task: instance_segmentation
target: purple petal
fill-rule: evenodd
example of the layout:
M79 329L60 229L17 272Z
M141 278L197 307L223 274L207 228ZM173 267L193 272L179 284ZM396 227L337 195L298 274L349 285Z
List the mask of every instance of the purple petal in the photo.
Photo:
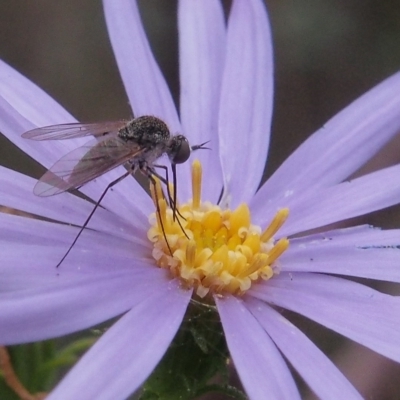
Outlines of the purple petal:
M241 300L232 296L227 296L221 299L215 296L215 300L217 305L230 353L247 394L251 400L263 400L267 398L276 399L296 399L300 397L292 377L282 357L270 338L254 317L248 310L245 303Z
M275 343L288 361L291 363L318 397L322 399L363 399L360 395L350 383L326 356L299 330L279 313L264 303L248 297L245 301L248 308Z
M258 210L263 208L267 199L273 200L284 197L286 193L290 192L296 195L301 194L305 187L326 187L342 181L349 176L381 149L400 130L400 73L397 73L372 89L335 116L305 142L292 154L263 186L256 196L252 203L253 208Z
M127 272L141 268L158 270L154 263L149 249L121 240L114 240L95 233L89 236L85 236L82 241L77 243L59 267L57 267L69 246L71 241L61 246L57 240L57 236L55 231L53 238L44 239L40 234L38 238L27 235L20 234L25 243L15 243L11 240L1 238L2 248L0 255L1 274L0 279L0 293L24 289L41 289L44 284L52 284L53 280L61 276L65 277L72 276L82 277L86 276L90 277L102 274L121 272ZM12 237L14 233L6 228L6 234Z
M349 229L337 231L290 240L290 249L280 257L280 265L281 271L292 272L318 272L345 275L394 282L400 282L400 252L398 248L400 244L400 230L383 231L364 226L364 229Z
M291 242L299 247L313 245L320 246L334 240L335 245L345 245L345 244L357 246L386 246L393 247L398 245L399 239L399 235L397 230L384 230L368 225L361 225L352 227L331 230L291 239Z
M57 221L61 221L70 224L82 225L90 213L95 205L68 193L64 193L46 198L35 196L32 191L32 189L36 181L28 176L21 174L3 167L0 167L0 200L1 205ZM96 210L87 227L127 238L138 235L138 229L132 226L132 224L111 212L101 207ZM142 221L141 234L148 228L148 221ZM135 225L139 225L140 220L137 220Z
M68 246L60 247L50 247L45 245L35 244L31 244L28 246L20 244L10 244L3 242L7 244L7 248L0 253L1 270L0 285L0 292L3 293L16 290L36 288L40 289L44 285L62 275L91 276L98 274L114 273L120 271L126 272L142 268L153 269L158 269L150 258L140 257L140 252L137 254L120 254L117 252L101 251L100 246L89 249L82 249L76 245L72 251L59 267L56 267L65 253ZM106 245L105 241L98 241L99 244ZM26 256L27 248L29 251L29 260Z
M103 0L104 10L110 39L122 78L132 108L136 117L143 115L153 115L162 119L166 122L173 133L181 131L177 113L170 92L150 49L141 21L135 0Z
M11 291L0 294L0 343L5 344L14 344L42 340L63 335L92 326L122 313L139 303L151 293L159 291L168 281L161 270L154 268L149 268L143 265L143 268L126 271L107 272L80 276L75 273L53 269L49 271L47 283L40 287L29 289Z
M264 168L268 149L272 111L273 91L273 68L271 34L264 4L259 0L234 0L228 24L227 50L221 97L219 126L220 134L220 150L225 186L225 201L232 201L232 207L236 207L240 202L248 202L253 196L259 185Z
M177 282L171 282L169 289L165 290L149 291L147 295L143 297L143 301L125 315L105 333L102 337L82 358L78 363L46 399L75 399L88 400L125 399L141 385L154 369L167 349L178 329L182 320L191 295L191 291L181 291Z
M95 234L82 240L84 245L77 243L59 267L55 268L67 251L70 242L60 247L59 243L53 244L51 240L42 243L34 243L34 237L31 243L23 244L10 242L2 239L2 243L6 248L0 254L1 268L0 289L4 292L16 287L27 288L32 287L32 275L38 278L39 283L42 279L47 279L48 275L67 273L75 273L79 275L89 275L95 272L103 273L128 270L139 268L145 263L150 268L156 268L149 249L133 245L127 246L127 242L123 241L108 240L100 235ZM113 250L107 249L107 245L113 245ZM25 255L29 251L29 258ZM37 238L38 242L43 239ZM93 245L88 248L88 244Z
M33 219L29 219L6 214L0 213L0 241L2 249L0 253L0 293L11 291L18 289L41 288L43 284L59 275L75 273L80 276L119 271L128 271L141 267L144 263L150 269L154 268L154 263L148 243L143 244L134 242L92 231L84 232L59 268L56 268L77 234L77 228Z
M308 273L282 273L277 277L272 279L266 284L255 285L248 294L272 304L288 309L303 315L395 361L400 361L400 305L399 298L383 294L365 286L357 283L335 277Z
M178 10L179 36L180 78L180 108L183 133L189 138L191 144L198 144L208 141L211 149L195 152L193 156L201 160L205 178L203 183L204 199L216 202L223 185L221 167L219 159L218 136L218 112L222 77L225 55L225 25L222 7L220 2L212 1L204 1L194 2L190 0L180 0ZM189 170L180 168L181 174L179 181L189 182L188 176L181 176ZM183 192L183 198L190 198L192 194Z
M21 255L26 254L27 246L21 245L9 245L0 255L1 268L0 287L0 293L13 292L17 290L33 289L42 290L44 285L52 285L60 279L59 276L63 276L63 280L71 276L81 277L79 278L94 276L101 274L113 273L120 271L127 273L132 270L136 270L143 265L143 261L138 262L136 258L117 255L112 255L102 252L72 252L60 266L56 268L61 258L65 254L65 250L55 249L39 245L30 245L29 250L30 262ZM150 261L146 264L148 269L155 269Z
M332 187L306 193L302 196L289 196L285 201L281 201L281 206L276 208L289 207L290 211L290 215L288 220L279 232L280 235L289 235L305 231L368 213L385 208L400 202L400 165L386 168L347 182L342 183Z
M79 227L45 221L37 219L17 216L6 213L0 213L0 218L2 230L0 230L1 240L21 244L27 244L40 243L65 246L69 242L74 239L79 230ZM129 247L131 251L137 250L139 246L148 250L151 248L151 244L145 236L147 234L143 231L139 231L140 235L132 237L128 240L118 236L92 230L88 229L83 232L77 243L77 247L81 244L83 248L93 246L97 247L103 246L108 243L114 246L119 242L123 246Z

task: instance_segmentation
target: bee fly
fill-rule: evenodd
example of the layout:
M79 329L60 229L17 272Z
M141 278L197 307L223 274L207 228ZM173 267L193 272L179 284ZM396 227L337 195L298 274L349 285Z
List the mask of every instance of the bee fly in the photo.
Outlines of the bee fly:
M181 135L171 136L167 125L161 120L153 116L142 116L128 121L119 121L87 124L77 123L61 124L38 128L24 133L22 137L35 140L60 140L90 136L94 136L93 140L65 155L52 166L40 179L34 187L34 193L39 196L49 196L58 194L71 189L77 188L122 164L128 168L126 172L107 186L79 231L71 245L57 266L61 265L75 244L109 189L129 175L139 171L143 174L155 185L155 176L167 185L168 201L176 217L176 193L177 189L176 174L176 165L187 161L192 150L205 149L206 142L199 145L191 146L185 136ZM172 197L168 186L168 171L166 166L153 163L164 154L168 156L172 167L174 192ZM161 177L154 168L163 168L167 177ZM159 211L158 204L156 200L157 213Z

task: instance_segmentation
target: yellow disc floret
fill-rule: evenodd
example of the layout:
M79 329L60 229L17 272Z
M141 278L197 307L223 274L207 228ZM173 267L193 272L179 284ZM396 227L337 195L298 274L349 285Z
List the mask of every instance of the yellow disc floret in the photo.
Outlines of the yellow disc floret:
M288 217L288 209L279 210L269 226L263 232L259 226L251 224L251 215L247 204L240 204L235 210L223 209L209 202L201 202L201 187L202 173L200 161L195 160L192 167L192 187L193 199L185 204L178 206L175 211L168 206L162 194L161 188L158 183L152 193L158 211L150 217L151 227L148 232L148 238L154 244L153 255L159 267L169 269L174 277L178 277L186 287L194 287L198 296L203 297L210 293L226 293L243 294L256 282L262 279L267 280L278 272L277 259L288 247L289 241L285 238L275 241L274 236Z

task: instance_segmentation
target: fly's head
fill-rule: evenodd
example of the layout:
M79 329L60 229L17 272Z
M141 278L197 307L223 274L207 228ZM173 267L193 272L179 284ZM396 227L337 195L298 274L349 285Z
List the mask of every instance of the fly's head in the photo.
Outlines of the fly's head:
M176 135L171 138L169 142L167 154L172 164L181 164L187 161L190 156L191 152L191 148L188 141L186 137L182 135Z
M186 162L190 156L191 152L201 149L210 149L204 146L209 142L206 142L198 145L190 146L188 141L186 137L182 135L176 135L171 138L168 145L168 149L167 153L172 164L180 164Z

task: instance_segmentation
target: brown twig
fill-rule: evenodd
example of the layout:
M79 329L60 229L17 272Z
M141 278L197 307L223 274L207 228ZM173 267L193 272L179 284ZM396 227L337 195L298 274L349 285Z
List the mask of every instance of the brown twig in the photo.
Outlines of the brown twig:
M3 373L3 376L6 384L19 396L21 400L42 400L46 398L47 393L38 393L33 395L28 392L19 379L16 374L14 370L6 347L0 345L0 369Z

